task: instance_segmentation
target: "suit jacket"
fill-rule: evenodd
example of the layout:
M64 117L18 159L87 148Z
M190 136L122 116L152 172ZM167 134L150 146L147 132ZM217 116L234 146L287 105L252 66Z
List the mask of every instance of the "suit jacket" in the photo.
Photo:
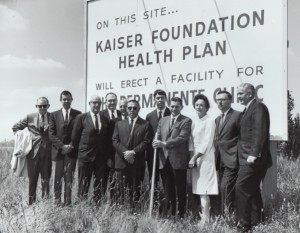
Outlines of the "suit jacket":
M269 149L269 134L270 122L269 113L267 107L262 103L254 99L248 108L241 118L240 126L241 125L238 144L239 164L242 165L247 165L247 158L249 155L257 157L254 164L264 164L271 165L271 155Z
M76 116L80 114L81 114L81 112L77 110L73 109L72 108L69 114L69 120L67 125L65 125L63 113L62 109L59 110L54 112L53 111L50 115L49 130L49 135L50 139L52 142L52 160L55 161L61 160L66 156L62 154L62 147L65 145L73 145L71 138L72 131L75 121ZM75 149L68 153L68 156L72 158L76 158L77 156L76 150Z
M51 142L49 138L49 126L46 125L43 132L40 131L39 122L39 113L30 113L32 114L28 114L25 118L21 120L12 127L13 131L13 132L17 132L19 130L23 130L27 126L29 131L32 136L32 149L27 156L28 159L34 159L36 155L47 156L51 157ZM46 117L49 123L50 113L46 113Z
M173 169L187 169L189 160L189 140L191 133L191 126L192 122L190 118L186 117L187 116L180 115L177 119L173 126L170 129L171 116L163 117L159 122L157 130L157 139L166 142L166 150L159 149L158 152L160 161L159 168L161 169L165 166L166 160L166 153L168 158Z
M221 116L217 117L215 121L216 125L215 136L214 145L215 143L215 151L217 164L217 168L221 167L234 168L238 168L238 151L237 146L238 142L238 138L240 127L240 122L241 112L233 110L234 109L230 108L220 129Z
M151 128L150 129L150 135L151 139L153 139L157 130L159 121L157 113L157 109L154 110L148 114L147 113L146 119L150 124ZM171 114L170 109L168 108L166 108L163 116L161 117L170 116Z
M128 164L124 157L123 151L124 152L128 150L133 150L136 154L135 153L134 167L141 167L145 166L145 152L147 145L149 142L149 133L150 127L148 122L139 117L136 121L131 135L130 132L129 123L128 119L116 122L113 137L113 145L116 151L115 158L115 168L120 169L125 168Z
M109 158L113 161L114 164L115 150L113 146L112 139L112 138L114 131L114 129L116 121L120 120L121 116L121 112L119 110L115 110L117 111L117 118L116 118L113 120L110 119L109 110L107 109L100 111L100 115L101 115L105 117L109 120L110 127L109 128L109 142L108 140L109 145L107 151L108 149L108 154Z
M101 128L99 133L96 130L90 112L89 112L78 115L76 118L72 133L71 139L73 142L74 147L78 149L78 160L81 160L83 162L93 162L97 159L106 163L108 158L107 149L108 145L109 133L109 123L108 119L100 115Z

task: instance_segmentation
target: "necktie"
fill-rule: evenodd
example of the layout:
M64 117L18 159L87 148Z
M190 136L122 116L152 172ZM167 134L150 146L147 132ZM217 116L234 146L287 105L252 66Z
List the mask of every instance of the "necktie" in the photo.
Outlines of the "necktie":
M247 109L246 107L245 107L241 115L242 118L244 116Z
M159 111L159 115L158 119L159 121L162 117L162 111Z
M219 124L219 133L221 131L223 123L224 123L224 112L221 116L221 118Z
M174 124L175 120L175 118L172 118L171 124L171 128Z
M99 130L99 125L98 121L97 114L94 114L95 118L95 127L98 132Z
M41 133L45 132L44 131L45 119L44 115L41 115L41 121L42 119L40 129Z
M114 110L111 110L111 119L114 120L115 118L114 114Z
M68 122L68 110L66 110L65 117L65 123L67 126Z
M133 123L133 119L131 118L130 117L130 122L129 126L130 130L130 134L132 131Z

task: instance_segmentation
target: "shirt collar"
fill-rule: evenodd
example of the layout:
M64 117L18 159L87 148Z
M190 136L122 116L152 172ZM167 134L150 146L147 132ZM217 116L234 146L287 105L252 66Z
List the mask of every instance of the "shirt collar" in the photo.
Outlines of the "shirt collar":
M230 108L223 113L221 113L225 116L223 117L226 117L228 113L231 108L230 106Z
M94 114L91 110L89 111L92 117L94 117L95 113ZM99 112L95 115L100 116Z
M135 118L133 118L133 122L137 122L136 121L138 117L138 116ZM131 119L128 115L128 117L129 123Z
M173 118L176 119L174 121L176 122L178 117L182 114L178 114L177 116L173 117L171 114L171 122Z
M166 107L162 110L157 109L157 116L159 116L159 112L163 113L162 114L162 118L164 115L164 113L166 109Z
M64 108L62 108L62 111L65 115L66 111L68 111L68 114L70 114L71 108L70 108L67 110Z

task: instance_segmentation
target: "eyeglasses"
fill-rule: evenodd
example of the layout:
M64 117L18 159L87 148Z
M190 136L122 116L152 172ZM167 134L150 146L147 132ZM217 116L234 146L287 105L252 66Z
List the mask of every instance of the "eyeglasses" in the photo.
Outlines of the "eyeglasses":
M224 102L230 99L216 99L217 102Z
M41 108L47 108L48 107L48 103L47 105L36 105L36 107Z
M128 107L128 110L137 110L139 108L135 107Z
M101 102L99 101L91 101L90 103L94 104L95 106L97 104L101 105Z

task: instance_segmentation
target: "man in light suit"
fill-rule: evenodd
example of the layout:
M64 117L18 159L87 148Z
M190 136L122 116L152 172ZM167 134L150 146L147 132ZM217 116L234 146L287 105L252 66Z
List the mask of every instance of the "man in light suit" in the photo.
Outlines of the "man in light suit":
M186 187L187 171L189 159L189 140L191 132L191 125L192 121L187 117L180 114L183 107L181 98L173 97L170 102L171 116L164 117L159 122L156 134L158 138L154 140L152 144L154 148L161 148L158 150L159 156L159 167L164 187L165 197L162 206L162 214L165 216L170 207L173 217L176 213L176 199L178 199L178 213L180 218L184 217L186 202Z
M221 211L224 216L226 210L230 213L232 213L234 205L235 195L235 183L237 178L238 168L238 155L237 146L238 138L240 127L240 112L235 110L231 108L232 96L229 92L225 91L218 91L216 101L220 110L221 110L222 114L216 118L215 122L216 122L215 140L214 140L217 165L217 169L219 170L219 175L221 182Z
M246 232L250 230L252 226L256 225L261 221L262 209L263 208L260 187L261 182L265 174L267 167L271 165L271 155L269 149L269 133L270 121L268 109L263 103L259 102L255 99L255 91L254 86L248 83L243 83L238 88L237 96L241 104L246 106L246 107L241 118L240 127L241 125L238 143L238 147L239 163L240 167L236 184L236 194L237 206L236 204L238 227L241 231Z
M128 115L128 119L117 121L115 127L113 137L113 144L116 151L115 160L115 166L117 177L117 182L119 187L121 187L121 198L125 197L124 196L124 190L122 190L122 187L126 187L129 191L130 201L134 210L136 208L136 204L140 197L140 190L142 182L144 177L145 163L145 153L147 146L149 142L149 123L138 116L139 111L140 107L139 103L135 100L129 100L127 105ZM123 185L123 178L124 180L125 183Z
M158 89L153 93L155 103L157 108L148 114L147 113L146 119L150 124L150 135L151 141L148 146L146 158L149 175L149 181L151 180L152 176L153 167L153 163L154 151L152 146L152 142L155 136L157 129L159 121L162 117L169 116L171 115L170 109L166 106L167 96L166 97L166 92L160 89ZM158 171L159 164L157 161L156 167L155 186L158 187L159 180Z
M87 198L90 182L93 175L94 177L94 194L93 199L98 204L102 196L106 191L108 175L108 169L107 164L108 156L107 149L109 142L109 123L108 119L99 114L101 105L101 98L94 94L89 100L90 111L79 115L76 118L72 133L72 138L74 148L78 150L78 187L78 196L80 199Z
M23 129L27 126L29 131L32 136L32 149L27 156L27 163L29 182L29 205L32 205L36 200L36 191L39 175L41 173L42 193L42 198L49 197L49 182L51 175L51 143L48 132L49 126L49 118L50 114L47 111L50 105L48 99L45 97L39 97L37 100L36 107L39 112L28 114L24 119L12 126L13 132L16 132Z
M55 165L54 182L54 196L55 204L60 205L61 203L62 181L64 179L64 205L71 205L71 198L73 178L75 170L76 164L77 153L75 149L71 140L71 135L75 120L77 115L81 114L81 112L77 110L71 108L71 104L73 100L71 92L64 90L60 95L60 101L62 104L62 109L61 109L50 114L49 131L49 136L52 143L52 162L53 160Z

